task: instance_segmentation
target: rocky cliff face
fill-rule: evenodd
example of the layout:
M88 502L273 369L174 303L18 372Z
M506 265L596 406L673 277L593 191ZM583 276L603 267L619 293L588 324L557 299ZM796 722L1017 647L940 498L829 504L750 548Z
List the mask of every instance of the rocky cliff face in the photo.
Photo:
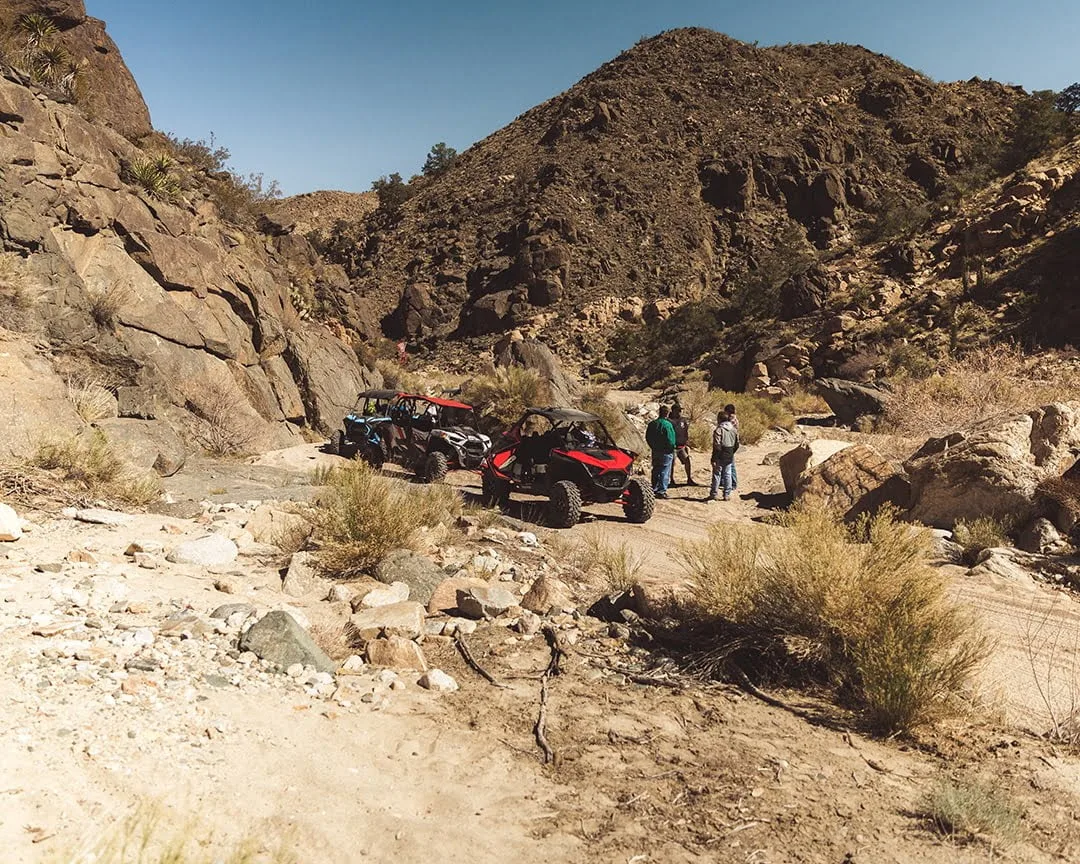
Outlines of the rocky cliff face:
M754 47L705 30L677 30L643 41L559 96L527 112L462 155L446 174L425 184L397 219L374 225L360 240L352 284L384 317L387 332L421 341L469 338L518 327L578 352L601 346L614 321L660 315L688 300L729 297L743 275L754 272L782 238L795 238L812 255L831 254L855 241L856 229L890 199L922 203L940 193L986 137L1000 133L1019 91L989 82L939 84L883 56L850 45ZM832 287L824 274L812 274L791 292L789 317L821 306Z
M223 436L222 449L255 450L294 443L304 426L324 431L336 426L360 388L380 381L377 374L359 367L353 350L324 327L307 322L297 310L298 274L318 275L313 252L301 238L273 238L222 222L214 203L195 188L185 188L165 201L130 181L132 167L150 158L116 129L136 129L145 110L111 118L113 127L89 121L79 107L58 103L27 85L10 68L0 80L0 233L4 251L0 290L0 331L13 350L0 371L8 385L0 419L7 426L6 449L19 454L33 448L42 433L78 428L80 421L63 397L64 380L97 381L119 397L115 411L123 417L164 424L195 440ZM82 7L66 3L76 20ZM90 23L83 18L67 34Z

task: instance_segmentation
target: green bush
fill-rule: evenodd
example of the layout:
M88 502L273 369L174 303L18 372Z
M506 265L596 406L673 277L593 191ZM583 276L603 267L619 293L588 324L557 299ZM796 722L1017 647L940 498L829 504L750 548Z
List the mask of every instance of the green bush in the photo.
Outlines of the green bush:
M533 370L517 366L499 367L489 373L474 376L463 384L460 395L463 401L475 407L486 430L495 433L504 431L530 407L550 405L551 399L550 384Z
M1067 114L1054 108L1059 95L1048 89L1034 92L1015 107L1006 133L1001 168L1005 172L1014 171L1061 142L1070 130L1070 118Z
M399 173L395 172L387 176L381 177L372 183L372 190L376 193L379 203L379 209L389 216L396 216L407 201L413 196L414 192L403 180Z
M439 142L432 147L422 168L422 174L426 177L437 177L446 172L456 160L458 155L457 151L443 142Z
M939 832L960 842L969 842L979 838L1002 840L1014 840L1021 831L1021 814L1015 806L994 789L972 782L959 783L951 780L945 780L937 783L922 802L921 811Z

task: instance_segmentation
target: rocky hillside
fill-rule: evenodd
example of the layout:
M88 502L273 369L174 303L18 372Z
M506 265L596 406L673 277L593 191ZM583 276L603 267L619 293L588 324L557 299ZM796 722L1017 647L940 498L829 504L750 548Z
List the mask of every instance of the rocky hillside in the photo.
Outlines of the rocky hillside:
M220 202L206 191L195 168L169 159L166 141L155 134L140 140L141 149L124 135L150 130L142 101L126 100L127 112L110 115L53 98L52 90L34 87L17 68L0 69L0 244L0 316L3 452L19 454L31 451L43 437L80 429L88 419L128 449L176 446L176 437L226 452L258 450L297 441L304 426L324 431L336 425L362 385L382 380L359 366L353 350L323 326L306 322L308 299L328 279L342 287L344 275L322 266L306 241L296 236L268 236L223 217ZM35 5L53 16L64 38L104 32L99 23L83 17L80 3L70 17L47 2ZM114 50L111 84L98 92L106 101L135 87ZM69 394L88 389L110 393L113 403L88 410Z
M464 153L443 176L427 181L396 218L379 221L356 241L364 252L352 275L355 290L375 305L390 336L464 338L521 327L585 355L601 348L614 320L663 316L672 306L692 300L730 296L778 244L812 260L850 245L884 210L938 196L989 140L999 136L1021 91L990 82L936 83L896 62L852 45L824 45L757 48L702 29L671 31L638 44L567 91L532 110Z
M329 233L338 222L355 221L366 217L377 209L378 201L374 192L354 193L335 191L317 191L288 197L276 203L273 209L273 216L281 225L296 233L307 236L313 232Z

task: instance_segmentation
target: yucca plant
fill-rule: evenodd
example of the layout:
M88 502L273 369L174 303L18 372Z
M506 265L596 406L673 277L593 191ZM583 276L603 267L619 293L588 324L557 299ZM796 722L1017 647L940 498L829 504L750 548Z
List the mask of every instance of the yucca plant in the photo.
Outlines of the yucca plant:
M62 46L54 45L48 45L36 51L29 62L31 76L36 80L50 84L57 84L72 65L69 54Z
M170 171L174 163L164 154L152 157L137 159L130 166L130 176L133 182L141 187L153 197L163 200L171 200L179 195L179 183Z
M16 30L23 39L23 50L28 63L38 51L47 46L53 37L57 35L59 31L56 25L48 16L38 13L32 13L21 16L16 23Z

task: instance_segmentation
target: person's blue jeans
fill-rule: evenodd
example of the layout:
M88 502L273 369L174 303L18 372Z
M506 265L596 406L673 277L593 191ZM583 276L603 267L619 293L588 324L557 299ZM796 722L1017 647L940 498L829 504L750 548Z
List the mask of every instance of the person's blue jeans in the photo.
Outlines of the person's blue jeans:
M652 485L654 493L666 495L674 461L674 452L652 451Z
M723 496L725 499L729 498L735 482L735 470L734 461L721 465L714 462L712 466L713 472L709 498L716 498L721 487L723 488Z

